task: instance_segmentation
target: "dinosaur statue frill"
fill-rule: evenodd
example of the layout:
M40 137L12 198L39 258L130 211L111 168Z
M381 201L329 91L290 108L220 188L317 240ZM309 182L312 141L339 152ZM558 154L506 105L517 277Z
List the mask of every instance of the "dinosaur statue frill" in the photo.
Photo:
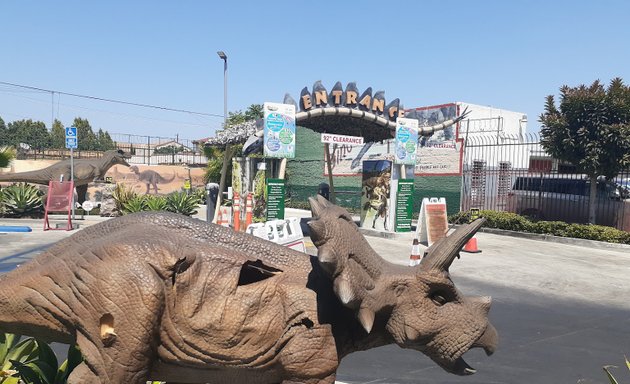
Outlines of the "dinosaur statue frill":
M333 383L340 359L353 352L392 343L422 352L447 371L464 376L475 372L461 357L469 348L480 347L490 354L495 350L499 336L488 320L490 298L466 298L454 287L447 270L463 245L480 228L480 221L460 227L455 233L431 246L418 267L391 265L372 250L347 212L320 197L310 200L314 218L309 224L318 255L310 256L243 233L176 214L148 212L128 215L89 227L61 241L30 262L0 277L0 331L31 335L45 340L79 344L85 361L72 372L68 383L144 383L149 380L185 383Z

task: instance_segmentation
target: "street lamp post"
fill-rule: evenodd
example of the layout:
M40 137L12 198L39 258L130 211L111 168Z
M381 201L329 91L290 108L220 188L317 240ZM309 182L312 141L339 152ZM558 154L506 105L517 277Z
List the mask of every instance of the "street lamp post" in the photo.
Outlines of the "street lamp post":
M223 197L223 191L225 187L225 181L229 159L231 158L231 149L229 144L226 144L221 174L218 196L214 215L213 222L217 223L216 222L220 208ZM224 122L223 129L226 129L227 123L228 112L227 111L227 55L222 51L218 51L217 53L220 59L224 60Z
M227 122L227 55L222 51L218 51L217 53L220 58L224 61L224 128L225 130L225 125Z

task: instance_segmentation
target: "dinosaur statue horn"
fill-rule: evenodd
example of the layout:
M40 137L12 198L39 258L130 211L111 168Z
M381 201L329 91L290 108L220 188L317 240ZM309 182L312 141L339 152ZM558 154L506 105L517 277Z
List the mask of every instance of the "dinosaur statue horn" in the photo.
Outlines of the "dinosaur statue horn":
M319 218L324 210L329 207L333 205L321 195L317 195L314 197L309 197L309 202L311 207L311 211L314 218Z
M308 200L310 205L313 218L319 218L325 208L317 199L313 197L309 197Z
M439 240L427 249L419 267L425 270L435 269L436 270L447 271L453 261L458 255L463 246L472 238L486 220L485 218L480 218L471 223L460 226L454 233L447 237Z

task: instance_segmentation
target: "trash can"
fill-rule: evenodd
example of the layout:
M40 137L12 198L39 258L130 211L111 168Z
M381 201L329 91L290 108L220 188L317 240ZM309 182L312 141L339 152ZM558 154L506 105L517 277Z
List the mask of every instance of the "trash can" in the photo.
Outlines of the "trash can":
M329 200L330 190L329 184L325 183L321 183L319 186L318 194L322 196L326 199Z

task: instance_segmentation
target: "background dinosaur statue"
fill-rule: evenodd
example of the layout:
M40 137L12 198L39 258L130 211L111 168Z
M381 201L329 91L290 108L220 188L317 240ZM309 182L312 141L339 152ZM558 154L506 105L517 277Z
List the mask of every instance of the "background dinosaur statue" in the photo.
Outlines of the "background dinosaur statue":
M175 179L176 175L174 172L173 175L170 179L166 179L157 172L149 169L144 171L140 172L138 167L134 165L130 167L130 170L137 175L139 181L145 183L146 187L145 195L150 193L150 187L152 186L155 194L158 194L158 189L157 184L167 184L171 182Z
M310 256L243 233L176 214L147 212L125 216L89 227L61 241L30 262L0 277L0 331L31 335L45 340L79 344L85 361L72 372L68 383L143 383L150 380L184 383L333 383L340 359L353 352L393 343L422 352L447 371L464 376L475 372L461 357L470 348L481 347L490 355L496 348L498 335L487 319L491 299L464 297L454 286L447 270L461 248L480 226L482 221L460 227L454 234L433 244L418 267L391 265L374 252L359 231L347 211L320 198L310 200L315 219L308 224L319 255Z
M88 184L96 180L102 180L109 169L117 164L128 166L130 165L125 160L131 158L131 155L121 150L110 150L105 152L101 158L91 159L78 159L74 160L74 175L75 185L78 196L78 202L82 203L85 199ZM59 181L62 175L64 180L70 180L71 167L69 159L58 162L45 168L33 171L0 175L0 181L24 182L44 185L48 185L50 180L54 180Z

